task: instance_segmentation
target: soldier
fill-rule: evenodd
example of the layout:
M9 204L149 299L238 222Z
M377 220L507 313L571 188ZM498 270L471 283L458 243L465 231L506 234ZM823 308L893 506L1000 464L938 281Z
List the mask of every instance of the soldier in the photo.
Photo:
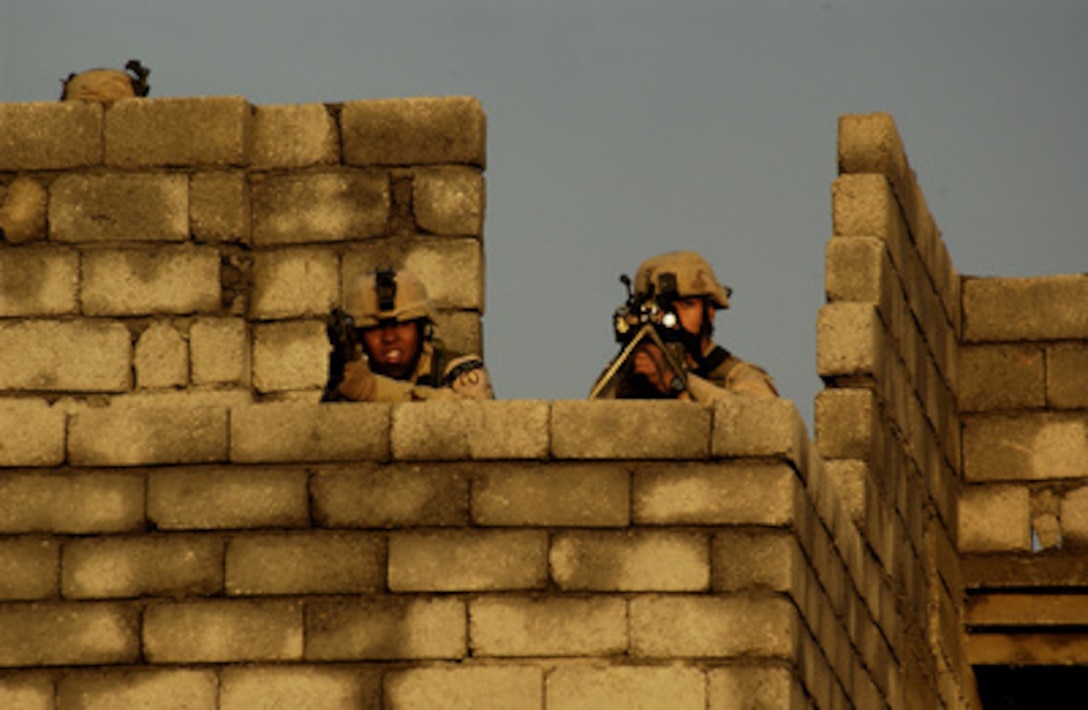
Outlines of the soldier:
M334 310L334 325L330 327L330 339L335 341L330 367L330 379L322 401L350 400L394 402L439 399L494 399L488 374L480 357L476 355L462 355L448 351L434 335L435 314L422 282L411 271L386 269L359 279L347 295L343 314Z
M617 312L617 339L628 342L628 346L604 371L591 392L591 398L675 398L706 402L727 397L731 393L762 397L777 397L778 393L770 376L761 368L738 358L712 341L715 310L728 308L730 290L720 284L710 266L701 255L687 250L662 254L646 260L639 268L628 304ZM642 325L636 334L630 332Z

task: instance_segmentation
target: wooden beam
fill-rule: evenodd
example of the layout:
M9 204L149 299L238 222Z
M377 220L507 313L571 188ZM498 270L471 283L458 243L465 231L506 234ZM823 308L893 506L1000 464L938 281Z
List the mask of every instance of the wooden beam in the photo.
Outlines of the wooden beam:
M966 624L970 627L998 626L1003 627L1088 626L1088 594L1010 593L973 594L968 598L966 610ZM1084 632L1088 637L1088 628Z
M968 659L970 665L992 665L1011 666L1034 665L1088 665L1088 631L1079 633L977 633L968 635L966 646Z

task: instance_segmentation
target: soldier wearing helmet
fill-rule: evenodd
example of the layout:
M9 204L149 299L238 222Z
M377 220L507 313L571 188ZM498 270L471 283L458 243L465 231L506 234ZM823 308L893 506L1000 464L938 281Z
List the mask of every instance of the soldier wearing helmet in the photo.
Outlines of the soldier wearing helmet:
M344 359L342 378L332 371L323 401L343 400L392 402L458 398L494 399L488 373L478 355L462 355L448 351L434 335L435 313L424 286L414 273L404 270L380 269L358 280L346 295L343 312L350 352Z
M770 376L761 368L738 358L712 341L715 311L729 307L730 290L719 282L711 267L701 255L690 251L675 251L652 257L640 265L627 306L617 311L617 339L623 342L627 336L629 345L605 371L592 389L591 398L675 398L706 402L724 398L730 393L766 397L779 396ZM635 325L649 323L654 331L651 338L632 340L627 335Z

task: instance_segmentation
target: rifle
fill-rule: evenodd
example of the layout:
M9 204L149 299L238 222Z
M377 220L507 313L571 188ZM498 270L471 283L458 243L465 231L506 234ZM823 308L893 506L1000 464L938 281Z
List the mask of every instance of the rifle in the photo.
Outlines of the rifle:
M355 358L358 342L353 319L340 308L336 306L326 318L326 328L327 336L331 346L329 356L329 376L321 401L335 401L339 399L338 388L344 377L345 364Z
M687 336L680 324L672 303L678 298L674 275L666 273L660 275L661 293L655 296L652 283L646 294L632 293L630 278L625 274L619 278L627 290L627 301L614 312L613 321L615 339L622 345L620 353L614 358L594 386L589 396L591 400L613 393L627 375L631 361L640 346L648 342L657 346L662 352L665 362L676 378L674 382L679 384L676 395L688 390L686 371L683 361L683 342Z

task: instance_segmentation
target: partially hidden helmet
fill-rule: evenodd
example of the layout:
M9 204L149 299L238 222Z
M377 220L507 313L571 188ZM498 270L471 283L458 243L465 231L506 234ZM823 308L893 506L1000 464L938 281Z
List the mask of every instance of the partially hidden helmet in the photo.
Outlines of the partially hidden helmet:
M674 288L678 298L704 297L717 308L724 309L729 307L730 287L721 285L708 262L698 253L691 251L675 251L662 254L648 259L641 264L636 275L634 287L635 293L646 297L652 292L655 297Z
M115 69L92 69L77 73L73 73L63 81L62 101L80 100L91 101L107 101L124 98L148 96L150 86L146 83L150 70L143 66L140 60L128 60L124 71Z
M433 323L435 319L435 312L421 280L413 273L407 270L395 271L391 268L378 270L359 279L347 294L345 301L345 312L352 317L356 327L361 328L375 327L384 321L404 322L420 319Z

